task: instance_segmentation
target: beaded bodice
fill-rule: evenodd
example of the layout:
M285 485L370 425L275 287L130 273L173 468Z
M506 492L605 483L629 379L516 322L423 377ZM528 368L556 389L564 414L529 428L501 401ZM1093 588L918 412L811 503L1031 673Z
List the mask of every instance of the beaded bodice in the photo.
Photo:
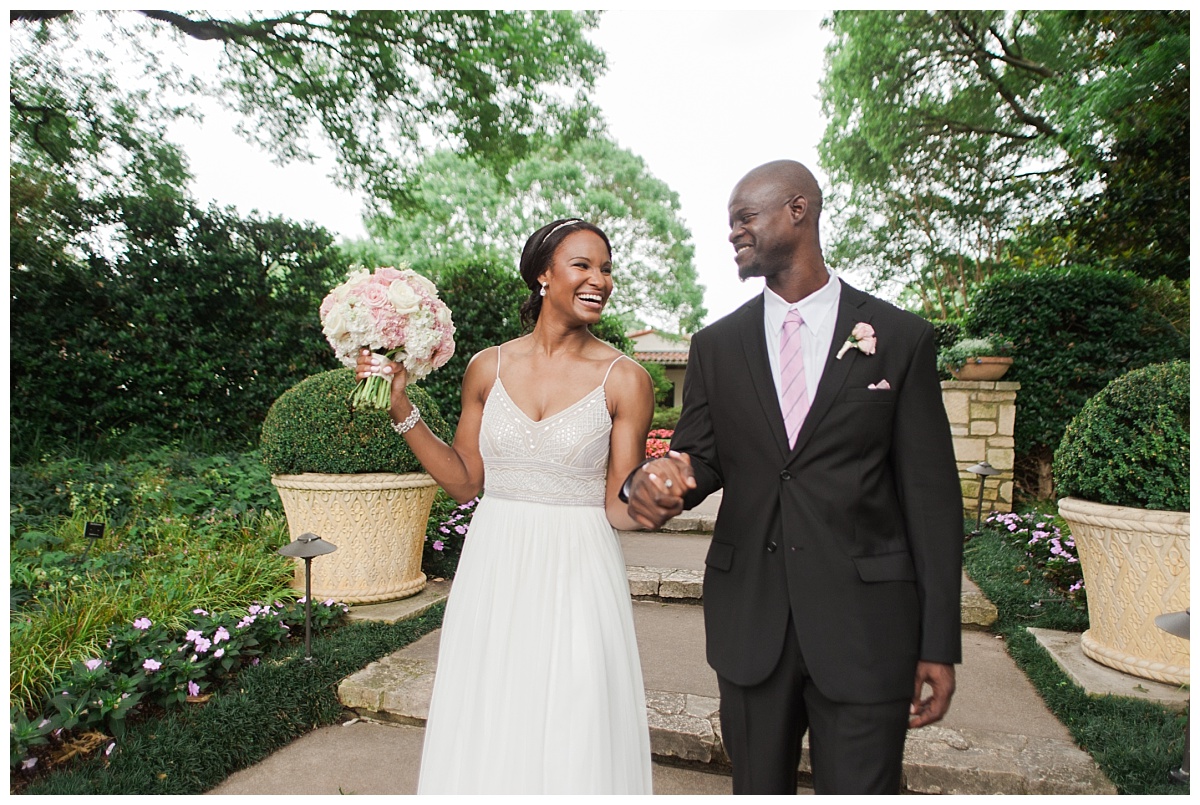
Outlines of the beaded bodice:
M498 376L484 406L480 436L480 447L485 469L485 491L488 496L563 505L604 506L611 423L603 383L569 407L540 421L531 419L512 401Z

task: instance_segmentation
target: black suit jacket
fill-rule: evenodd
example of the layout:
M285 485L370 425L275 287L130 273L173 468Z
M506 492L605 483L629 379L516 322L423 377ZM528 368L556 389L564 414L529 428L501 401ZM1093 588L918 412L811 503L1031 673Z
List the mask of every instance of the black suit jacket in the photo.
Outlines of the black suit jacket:
M708 660L718 674L746 687L764 680L777 663L790 610L804 658L817 687L835 702L872 703L911 697L917 659L949 663L961 661L960 598L963 525L961 496L950 433L935 366L934 330L929 323L843 283L831 352L794 449L789 448L767 354L761 296L693 336L685 380L683 408L671 448L690 454L698 486L684 498L688 509L722 486L724 493L706 563L704 603ZM857 322L871 323L878 341L873 356L852 348L839 360L835 356ZM867 389L883 379L889 390Z

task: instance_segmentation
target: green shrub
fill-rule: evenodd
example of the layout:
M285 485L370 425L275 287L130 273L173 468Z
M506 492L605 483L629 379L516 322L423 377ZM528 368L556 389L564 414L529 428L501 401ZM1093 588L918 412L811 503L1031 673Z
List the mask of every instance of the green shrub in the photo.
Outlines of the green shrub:
M673 384L667 377L666 370L662 364L656 363L639 361L639 364L649 373L653 386L656 406L663 406L669 403L674 388Z
M1136 369L1114 380L1086 404L1066 430L1054 460L1054 475L1059 494L1106 504L1172 511L1189 511L1190 498L1189 362L1177 361Z
M939 351L955 343L961 337L962 329L962 322L957 319L938 319L930 321L935 331L935 348Z
M386 410L368 408L352 409L346 403L357 382L352 369L340 368L306 378L282 394L268 412L262 428L261 445L263 460L273 474L325 473L344 474L381 472L396 473L424 472L403 438L392 429L390 415ZM413 385L408 388L409 397L420 409L422 418L434 433L447 442L452 436L434 401L421 387Z
M677 425L682 409L681 407L672 407L670 408L660 408L656 409L652 417L651 430L674 430Z
M320 330L318 304L345 267L327 231L278 219L240 218L232 213L169 197L116 196L110 201L111 208L83 213L71 222L82 246L110 227L116 230L110 249L75 260L15 265L10 273L10 354L14 452L29 456L28 442L39 440L92 441L137 426L163 439L201 430L229 448L249 445L273 399L299 379L337 364Z
M1082 266L999 274L987 280L973 296L963 333L975 337L993 332L1002 333L1013 342L1018 358L1004 379L1021 383L1014 437L1021 490L1038 498L1049 498L1054 492L1049 488L1030 489L1022 481L1022 467L1040 466L1039 475L1048 481L1051 458L1069 422L1092 396L1120 374L1146 365L1184 358L1189 354L1187 340L1152 303L1145 281L1131 274L1102 271Z
M466 367L474 355L488 347L508 341L522 335L518 308L528 296L529 290L514 271L487 261L448 264L432 272L431 277L439 289L439 295L451 311L455 327L455 353L445 365L422 380L422 386L434 399L453 429L456 425L461 408L461 386Z

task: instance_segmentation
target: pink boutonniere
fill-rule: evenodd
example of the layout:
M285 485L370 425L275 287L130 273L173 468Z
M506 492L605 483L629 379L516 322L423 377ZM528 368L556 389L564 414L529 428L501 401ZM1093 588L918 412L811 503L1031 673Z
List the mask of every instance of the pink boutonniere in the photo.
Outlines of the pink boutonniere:
M876 340L875 331L869 323L859 322L854 327L850 335L840 349L836 356L839 361L850 348L856 348L864 354L869 355L874 354L876 347Z

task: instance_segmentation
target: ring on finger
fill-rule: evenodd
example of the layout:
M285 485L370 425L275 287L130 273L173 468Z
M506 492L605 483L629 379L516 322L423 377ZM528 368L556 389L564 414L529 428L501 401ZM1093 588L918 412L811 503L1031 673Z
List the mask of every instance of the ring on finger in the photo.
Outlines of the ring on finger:
M673 481L670 479L666 479L664 483L665 487L669 489L673 487Z

